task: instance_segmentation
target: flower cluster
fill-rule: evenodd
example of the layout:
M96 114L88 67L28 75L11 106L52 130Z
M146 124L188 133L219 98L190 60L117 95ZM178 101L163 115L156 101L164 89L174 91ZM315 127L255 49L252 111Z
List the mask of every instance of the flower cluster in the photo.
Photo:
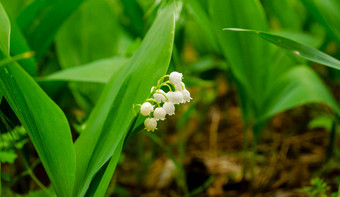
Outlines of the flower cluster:
M185 85L182 81L183 77L183 74L178 72L173 72L169 75L165 75L158 81L157 86L153 86L149 97L144 103L140 105L141 104L135 105L140 107L140 113L144 116L149 116L144 120L145 129L148 131L152 131L157 130L157 120L165 120L167 114L170 116L175 114L175 104L179 104L183 103L190 102L191 98L190 93L185 87ZM168 86L169 92L164 92L161 88L164 86ZM169 80L163 82L164 78L169 78Z

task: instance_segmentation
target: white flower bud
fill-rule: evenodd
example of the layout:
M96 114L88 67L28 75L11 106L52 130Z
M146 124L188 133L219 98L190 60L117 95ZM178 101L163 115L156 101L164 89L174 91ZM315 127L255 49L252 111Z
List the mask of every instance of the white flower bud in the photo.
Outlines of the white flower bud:
M147 131L152 131L157 130L157 122L155 118L146 118L144 122L145 128Z
M160 107L159 107L155 109L154 114L154 118L157 120L165 120L165 117L167 113L164 108Z
M163 105L163 109L165 110L168 115L174 115L175 113L175 107L173 103L169 102L165 102Z
M178 91L174 91L176 92L169 92L168 91L167 96L169 100L169 102L170 102L174 104L179 104L183 102L184 101L182 92Z
M183 74L178 72L172 72L171 74L170 72L169 78L170 82L174 84L174 85L179 84L183 81L182 80Z
M190 92L189 91L185 89L186 90L181 91L183 95L183 98L185 102L183 103L187 102L190 102L191 98L192 99L190 95Z
M160 89L161 90L157 90L153 96L156 101L160 103L163 102L167 101L166 100L165 96L162 94L166 94L165 93L164 91Z
M151 115L150 114L153 110L153 108L154 106L148 102L146 102L142 104L140 109L140 113L145 116Z
M182 82L180 84L176 84L175 86L177 91L186 90L185 84Z

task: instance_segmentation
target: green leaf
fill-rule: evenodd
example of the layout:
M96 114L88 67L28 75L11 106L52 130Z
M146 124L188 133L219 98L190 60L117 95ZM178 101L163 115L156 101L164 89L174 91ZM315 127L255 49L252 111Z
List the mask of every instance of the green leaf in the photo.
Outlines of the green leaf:
M266 18L262 7L259 1L255 0L241 0L237 1L233 0L209 0L209 9L219 41L224 56L229 63L232 72L236 79L240 95L240 96L245 98L240 98L242 108L245 121L247 122L251 115L263 105L263 96L266 90L268 73L271 54L270 45L255 36L251 36L234 32L230 32L222 31L222 28L229 27L246 28L266 30L268 29Z
M22 53L31 51L31 50L25 38L17 24L15 20L12 20L12 18L10 18L11 26L11 41L10 46L11 50L10 52L12 56L14 56ZM24 59L17 62L25 69L26 73L27 71L31 76L35 76L37 75L37 71L36 62L34 57L30 57L32 58Z
M219 52L219 49L216 38L212 23L211 23L207 13L206 12L202 7L200 3L196 0L187 0L189 1L184 1L185 8L187 9L190 15L197 24L197 28L187 28L186 31L191 35L187 36L192 39L196 37L195 42L197 48L205 49L209 48L207 49L214 52Z
M110 79L113 74L119 72L123 67L128 60L127 58L119 57L115 57L96 61L88 64L70 68L59 71L52 74L43 78L40 78L39 81L63 81L84 82L107 83Z
M298 66L293 68L282 76L280 79L278 79L276 84L273 88L271 94L271 100L267 104L267 109L263 111L263 116L257 120L263 120L285 110L301 105L309 103L323 103L327 105L334 110L334 112L340 115L340 109L338 104L335 100L330 92L317 75L309 68L305 66Z
M16 63L12 63L0 68L0 88L9 104L26 130L41 160L53 186L58 196L70 196L72 192L72 189L75 176L75 154L70 129L66 117L59 107L55 104L26 72ZM1 57L8 58L2 51Z
M11 31L10 23L9 19L4 8L0 2L0 5L0 42L0 50L5 51L3 52L9 53L10 51L10 29Z
M254 30L247 29L231 28L226 28L223 30L234 31L239 31L254 34L280 47L287 50L292 53L296 55L311 61L313 61L326 66L337 69L340 69L340 61L316 49L303 44L284 37L265 32Z
M340 2L337 0L321 0L323 1L315 0L302 0L302 1L305 5L309 11L328 31L337 41L340 45L340 11L339 13L340 7Z
M129 24L131 29L130 31L132 31L134 35L138 36L142 36L145 33L144 30L145 23L143 19L144 19L144 14L142 9L140 6L138 1L134 0L121 0L124 10L124 13L129 20Z
M86 128L75 143L77 160L76 180L74 190L74 196L84 196L92 180L99 169L112 157L112 161L116 161L120 154L121 145L124 141L127 133L134 119L133 108L134 104L142 103L146 99L150 92L151 87L156 84L157 80L166 73L169 65L173 44L174 37L175 21L174 13L175 9L173 3L160 12L142 43L141 46L131 58L120 73L113 75L110 81L106 86L86 125ZM111 173L113 168L118 164L114 162L106 172ZM106 186L107 179L102 183ZM114 154L118 150L119 154ZM97 188L105 188L101 186Z
M54 39L55 35L60 27L66 20L79 6L84 0L70 0L48 1L42 1L38 0L40 1L35 1L24 9L20 14L17 19L18 24L23 31L30 46L32 50L36 52L37 61L43 57L44 53L48 50Z
M59 61L62 67L65 68L72 67L85 64L99 59L111 57L117 54L119 50L121 51L123 47L118 46L123 38L124 34L112 7L110 2L107 0L90 0L83 3L79 8L63 25L58 32L56 39L56 47Z
M303 4L299 1L291 0L275 0L273 1L263 1L264 4L269 4L272 11L271 14L273 15L269 18L272 19L270 20L277 19L273 17L276 16L279 21L281 28L286 29L297 30L301 30L305 20L306 16L306 9Z

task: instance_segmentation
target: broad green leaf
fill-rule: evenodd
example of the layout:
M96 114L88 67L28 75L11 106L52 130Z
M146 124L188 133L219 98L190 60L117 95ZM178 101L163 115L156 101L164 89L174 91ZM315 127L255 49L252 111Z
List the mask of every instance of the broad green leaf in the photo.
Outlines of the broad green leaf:
M145 34L144 29L145 23L143 19L144 19L144 15L143 11L140 6L138 1L134 0L121 0L124 10L124 14L125 14L129 21L129 26L131 30L130 31L136 36L141 36Z
M64 68L72 67L85 64L99 59L111 57L118 54L119 47L119 43L124 34L112 7L110 2L107 0L90 0L83 3L63 25L58 32L56 39L56 43L58 58L61 65Z
M9 19L4 8L0 2L0 5L0 42L0 50L5 51L3 52L9 53L10 51L10 29L11 31L10 23Z
M316 49L303 44L284 37L265 32L255 30L245 29L231 28L227 28L223 30L234 31L239 31L257 35L258 36L282 48L287 50L292 53L296 55L311 61L313 61L326 66L340 70L340 61Z
M337 41L340 45L340 11L339 13L340 7L340 2L337 0L302 0L302 1L310 12L330 33Z
M32 50L36 52L37 61L43 57L44 53L48 50L54 39L55 35L60 27L64 22L79 6L84 0L69 0L47 1L42 1L38 0L40 1L35 1L24 9L20 14L17 19L17 21L25 36Z
M59 71L52 74L43 78L38 79L40 80L47 81L62 81L85 82L107 83L110 79L112 75L120 70L125 64L128 60L127 58L119 57L115 57L96 61L88 64L70 68Z
M118 18L115 14L112 6L112 2L108 0L90 0L83 3L63 25L57 35L56 46L58 58L62 68L68 68L86 64L99 59L116 56L118 53L123 54L125 51L126 46L124 46L128 40L124 34L120 25L118 22ZM70 83L69 86L76 101L80 107L89 113L97 101L102 89L102 84Z
M16 63L11 63L0 68L0 88L11 107L26 130L41 160L53 186L58 196L70 196L72 192L72 189L75 176L75 154L70 129L66 117L59 107L54 103L28 74ZM1 56L3 58L9 58L2 51Z
M329 106L336 113L340 116L340 109L338 104L335 100L330 92L317 75L309 68L305 66L298 66L293 68L287 72L280 78L276 82L271 95L271 100L267 102L267 108L264 112L262 116L257 120L262 120L270 117L278 113L291 108L301 105L309 103L323 103Z
M11 41L10 46L11 50L10 52L12 56L13 56L26 52L31 51L31 50L27 42L20 29L16 23L16 21L11 19L10 17L11 27ZM34 57L30 57L32 58L24 59L17 62L25 69L26 73L27 72L32 76L36 76L37 74L36 62Z
M23 9L33 1L35 0L0 0L0 1L6 9L7 10L7 14L12 17L16 18Z
M293 0L267 0L269 1L264 1L263 0L264 4L268 3L272 11L270 19L277 19L275 18L276 16L280 24L281 28L285 29L296 30L301 30L304 23L304 21L306 17L306 9L303 4L299 1Z
M187 28L186 32L187 31L188 31L190 35L189 36L190 39L196 38L196 42L195 43L197 47L202 49L207 49L214 52L219 52L219 48L217 42L213 26L210 21L208 15L204 9L203 9L201 4L196 0L187 0L189 1L184 1L185 8L187 9L190 15L197 24L197 28ZM186 26L188 25L187 23Z
M231 70L237 81L239 91L240 95L244 97L240 99L244 117L251 117L250 113L256 113L263 104L263 95L266 90L268 73L269 67L269 61L271 54L270 45L255 36L251 36L244 34L240 34L236 32L230 32L222 31L223 28L227 27L248 28L266 30L268 29L265 15L260 3L256 0L211 0L209 3L209 9L215 28L223 54L226 59L230 64Z
M175 9L173 3L162 10L157 17L143 41L140 48L134 54L121 72L112 76L111 80L106 86L97 104L92 112L86 125L86 129L82 133L75 144L76 149L77 163L76 177L74 191L74 196L84 196L94 176L109 159L116 161L120 154L114 154L121 146L134 118L133 109L134 104L142 103L147 98L151 88L161 76L165 74L169 65L173 44L175 19L174 15ZM118 164L115 162L109 167L113 168ZM112 173L112 168L107 171ZM107 181L103 181L104 187Z
M106 191L108 187L113 175L120 157L122 150L124 141L122 140L121 140L118 145L113 154L114 155L108 162L107 166L103 166L100 171L96 174L96 176L92 182L90 187L86 194L86 196L90 196L99 197L105 196ZM114 156L117 155L119 156Z

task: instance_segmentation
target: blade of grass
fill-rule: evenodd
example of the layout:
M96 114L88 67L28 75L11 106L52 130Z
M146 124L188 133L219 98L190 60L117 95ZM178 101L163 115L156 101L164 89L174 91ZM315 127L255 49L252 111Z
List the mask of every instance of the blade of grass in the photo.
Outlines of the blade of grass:
M340 61L316 49L303 44L284 37L265 32L254 30L247 29L231 28L225 28L222 30L233 31L238 31L247 33L254 34L280 47L296 55L311 61L313 61L326 66L336 69L340 70Z

